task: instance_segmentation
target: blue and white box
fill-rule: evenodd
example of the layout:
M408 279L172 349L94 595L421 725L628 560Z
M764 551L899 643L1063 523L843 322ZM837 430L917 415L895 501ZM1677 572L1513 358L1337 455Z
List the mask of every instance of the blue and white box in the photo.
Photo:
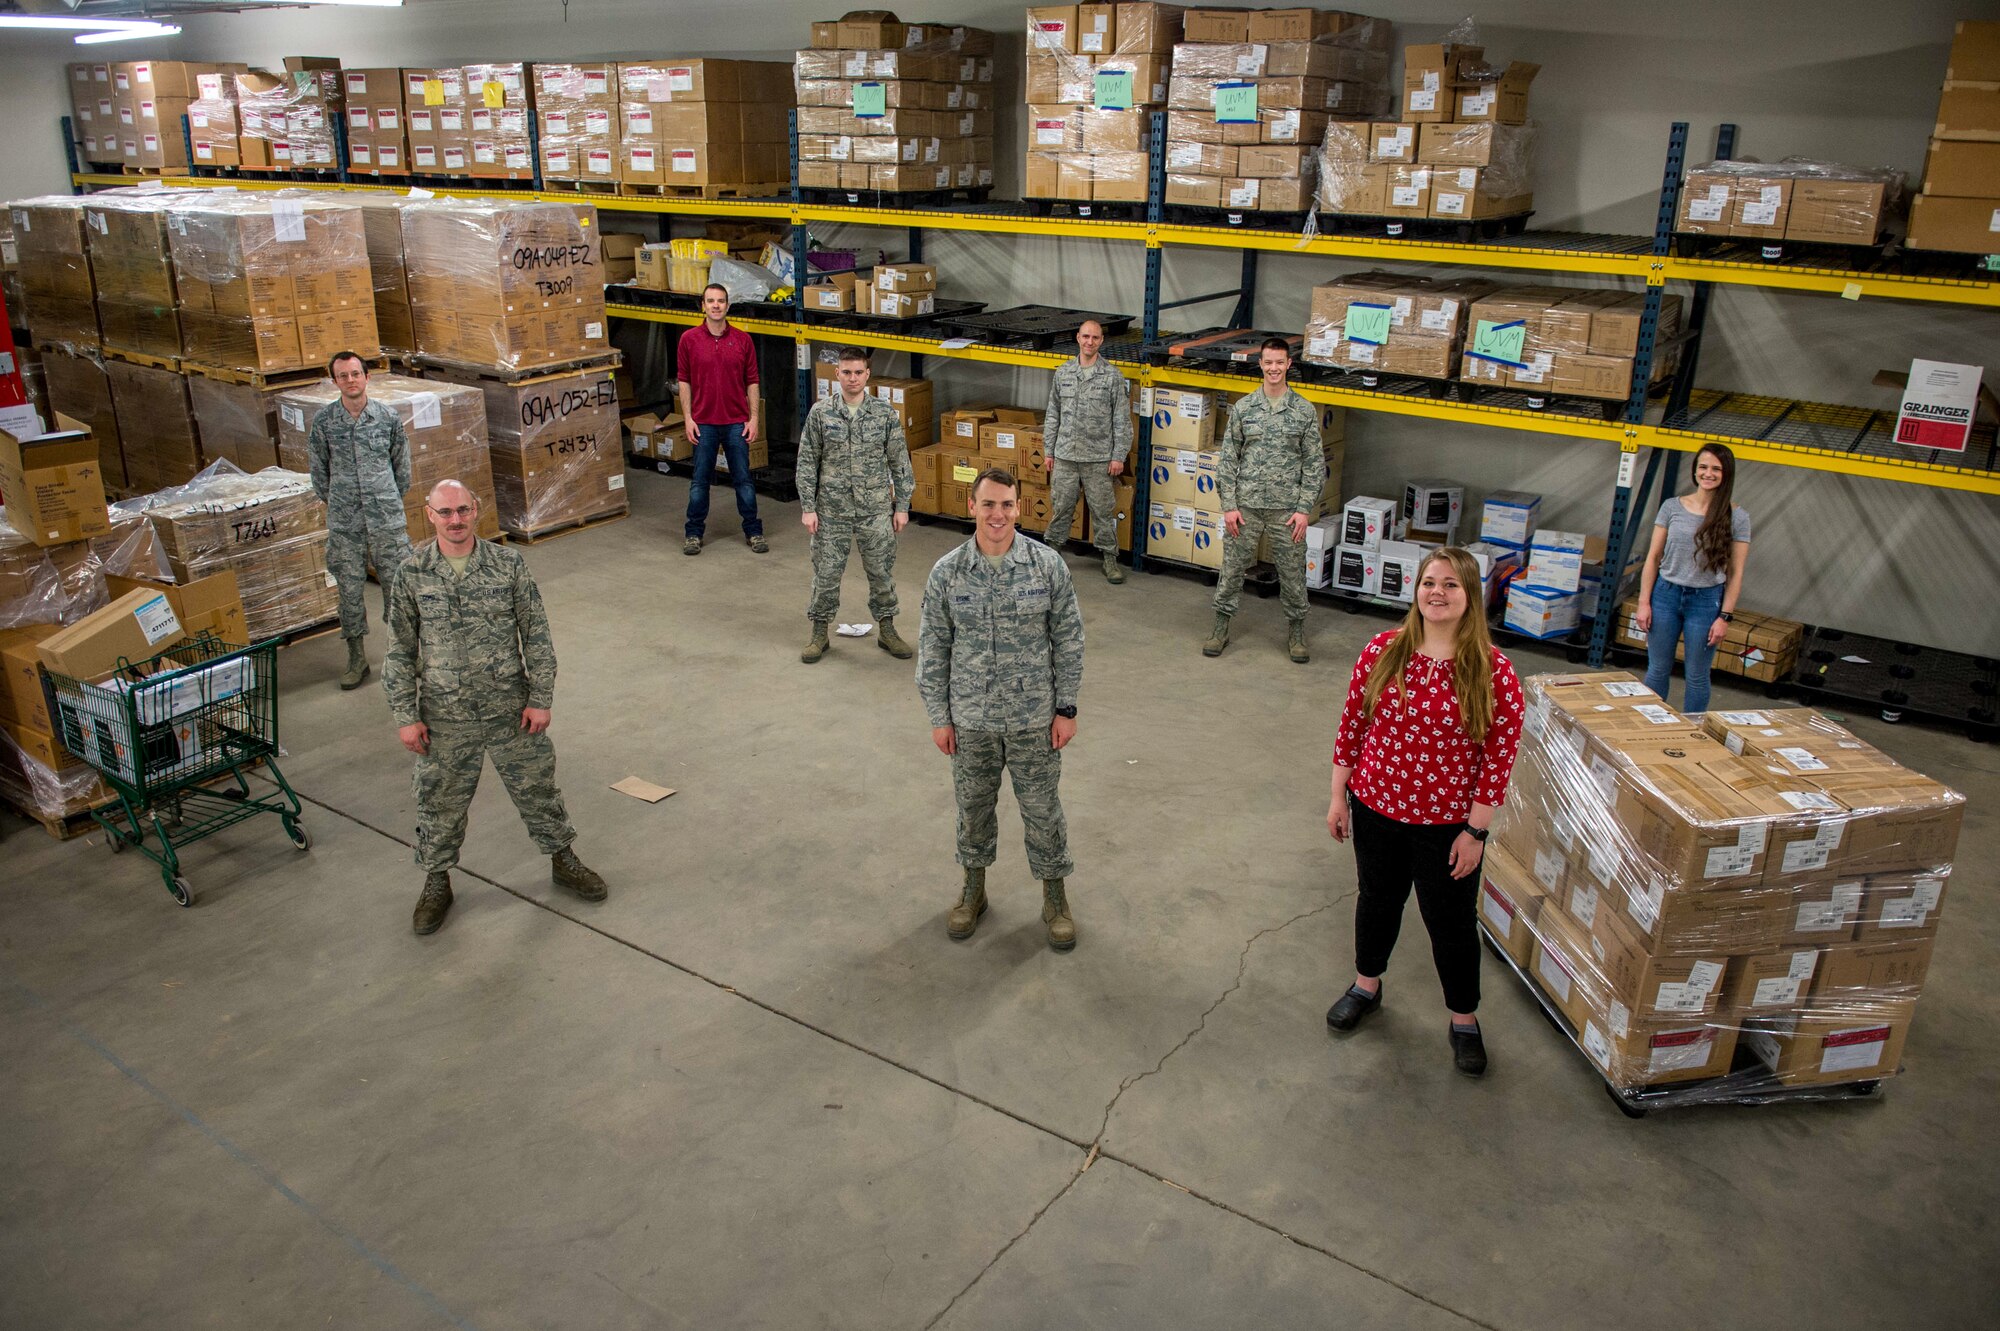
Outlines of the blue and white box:
M1504 623L1509 628L1535 638L1560 638L1572 633L1578 625L1579 595L1574 592L1560 592L1516 581L1508 590Z
M1479 535L1481 541L1523 550L1532 542L1536 529L1542 496L1527 492L1499 491L1488 495L1483 502Z
M1560 592L1576 592L1580 589L1587 539L1583 534L1544 529L1535 534L1529 546L1527 566L1522 580L1531 587Z

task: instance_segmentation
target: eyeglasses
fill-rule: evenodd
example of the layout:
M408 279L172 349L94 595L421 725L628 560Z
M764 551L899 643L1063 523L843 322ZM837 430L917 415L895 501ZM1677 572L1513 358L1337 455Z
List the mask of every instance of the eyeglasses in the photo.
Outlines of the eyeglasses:
M455 517L461 519L468 519L475 515L478 511L475 506L462 506L454 508L438 508L430 505L430 510L441 518L449 519Z

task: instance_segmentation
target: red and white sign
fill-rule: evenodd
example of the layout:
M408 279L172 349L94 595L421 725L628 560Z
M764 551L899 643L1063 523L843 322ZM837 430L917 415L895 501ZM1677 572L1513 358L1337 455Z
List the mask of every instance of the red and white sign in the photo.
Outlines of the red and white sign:
M1905 446L1959 452L1965 451L1972 425L1983 371L1982 367L1920 360L1913 360L1899 410L1894 441Z

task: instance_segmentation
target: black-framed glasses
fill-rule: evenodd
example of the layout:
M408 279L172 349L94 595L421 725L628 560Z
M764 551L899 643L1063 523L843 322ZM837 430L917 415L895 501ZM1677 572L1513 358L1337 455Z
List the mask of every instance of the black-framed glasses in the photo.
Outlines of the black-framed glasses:
M468 505L452 508L438 508L430 505L430 511L442 518L449 519L455 517L461 519L468 519L474 516L478 511L476 507Z

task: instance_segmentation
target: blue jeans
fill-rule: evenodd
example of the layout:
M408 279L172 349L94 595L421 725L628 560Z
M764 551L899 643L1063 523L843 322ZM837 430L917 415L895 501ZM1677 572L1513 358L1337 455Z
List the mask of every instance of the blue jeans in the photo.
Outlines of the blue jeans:
M693 461L694 474L690 487L685 533L689 537L703 538L710 505L710 492L718 450L724 451L728 465L728 476L735 492L736 504L745 537L760 535L763 529L756 507L756 492L750 476L749 454L743 423L699 426Z
M1710 671L1715 649L1707 642L1707 634L1720 612L1725 584L1702 588L1687 587L1658 578L1652 596L1652 625L1647 638L1649 665L1645 678L1646 686L1666 700L1674 664L1676 640L1685 635L1685 700L1682 711L1690 715L1707 711L1710 694Z

